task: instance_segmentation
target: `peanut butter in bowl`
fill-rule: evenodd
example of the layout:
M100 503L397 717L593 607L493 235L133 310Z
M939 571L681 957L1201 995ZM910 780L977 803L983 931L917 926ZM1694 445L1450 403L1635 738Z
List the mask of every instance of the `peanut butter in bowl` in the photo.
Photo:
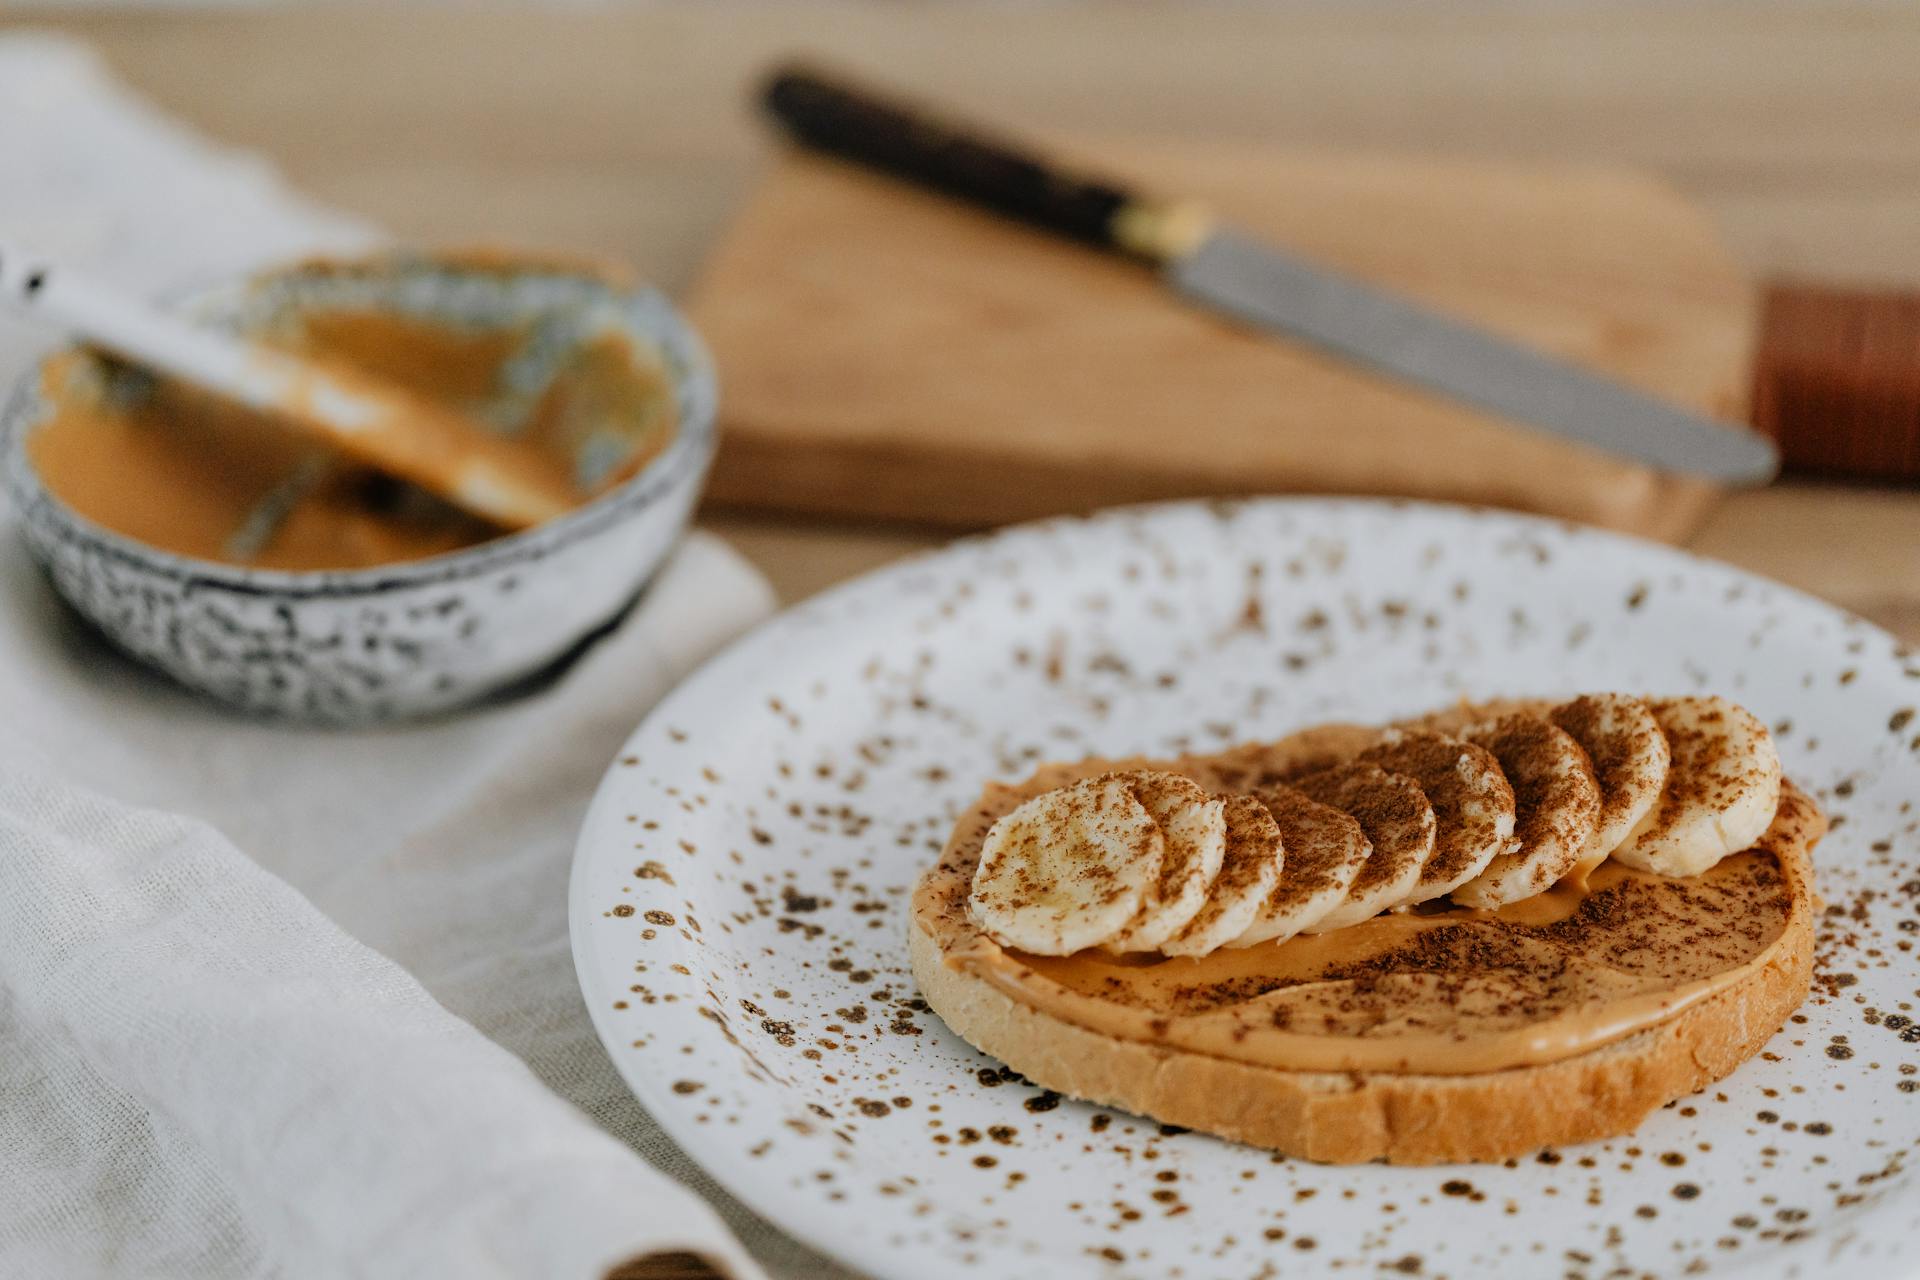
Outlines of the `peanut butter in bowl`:
M378 719L448 709L541 670L618 614L648 581L685 526L713 452L714 380L704 348L665 297L598 266L490 251L436 256L401 252L354 260L317 260L206 290L179 302L192 319L393 387L433 414L447 408L511 450L550 491L569 496L556 517L513 531L472 516L422 488L345 457L292 424L76 346L53 354L9 402L0 465L28 545L62 594L116 645L192 687L250 711L329 721Z
M27 456L49 492L79 515L126 537L180 556L287 571L359 569L441 555L490 540L504 532L413 486L333 455L319 442L270 416L179 382L121 367L87 351L54 357L42 370L42 393L52 410L26 435ZM643 468L672 439L676 413L669 376L658 350L603 318L571 311L476 319L353 301L286 310L256 337L297 353L348 366L451 409L525 447L527 457L585 500ZM321 269L351 280L350 268L332 263Z

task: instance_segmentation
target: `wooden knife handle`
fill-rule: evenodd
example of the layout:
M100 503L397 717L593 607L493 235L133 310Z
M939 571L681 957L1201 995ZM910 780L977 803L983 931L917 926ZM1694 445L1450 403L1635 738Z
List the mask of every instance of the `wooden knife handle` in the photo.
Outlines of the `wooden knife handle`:
M1782 283L1765 291L1753 393L1753 423L1779 443L1784 465L1797 470L1876 480L1920 481L1920 294Z
M763 106L801 143L1067 237L1161 264L1190 252L1204 238L1208 221L1197 205L1150 201L1111 181L1068 172L1020 144L934 118L917 109L795 65L778 70L763 89Z

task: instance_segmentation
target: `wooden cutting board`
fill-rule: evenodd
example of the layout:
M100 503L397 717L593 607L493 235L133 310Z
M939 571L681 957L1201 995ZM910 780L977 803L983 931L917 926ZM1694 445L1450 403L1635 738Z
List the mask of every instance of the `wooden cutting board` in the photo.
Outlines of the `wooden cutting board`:
M792 154L780 160L714 254L690 304L721 370L723 439L710 496L726 506L975 526L1145 499L1283 492L1391 494L1507 505L1675 540L1698 525L1715 493L1471 411L1264 334L1241 330L1168 294L1150 273L829 160ZM1162 144L1080 140L1057 148L1158 190L1202 196L1228 217L1284 245L1675 401L1735 421L1745 417L1756 295L1703 216L1664 186L1639 174L1600 169L1304 153L1242 143Z

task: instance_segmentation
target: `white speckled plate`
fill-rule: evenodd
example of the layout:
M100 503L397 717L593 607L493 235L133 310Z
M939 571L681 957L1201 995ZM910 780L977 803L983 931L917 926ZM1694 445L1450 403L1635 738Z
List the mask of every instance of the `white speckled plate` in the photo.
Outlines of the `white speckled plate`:
M584 994L609 1052L641 1099L689 1152L745 1200L789 1231L875 1275L925 1277L1435 1275L1908 1274L1920 1273L1920 1194L1908 1165L1920 1140L1920 812L1920 659L1877 630L1785 589L1648 544L1523 518L1401 503L1278 501L1145 508L1015 529L880 572L776 619L690 680L640 727L605 781L584 826L572 883L572 935ZM1492 1165L1423 1169L1313 1166L1054 1097L998 1070L917 1003L904 947L909 887L986 778L1023 775L1038 759L1206 748L1334 717L1387 719L1467 696L1568 693L1591 688L1721 691L1774 724L1790 774L1829 805L1836 828L1816 854L1827 903L1815 995L1764 1053L1724 1082L1652 1116L1633 1137Z

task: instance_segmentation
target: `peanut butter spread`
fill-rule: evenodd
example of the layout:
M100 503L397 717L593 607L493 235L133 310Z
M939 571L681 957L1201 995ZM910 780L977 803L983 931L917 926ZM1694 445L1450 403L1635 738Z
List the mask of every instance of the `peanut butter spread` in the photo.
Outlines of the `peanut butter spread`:
M283 570L353 569L443 554L496 537L502 531L400 481L331 454L311 437L190 386L133 373L85 353L49 360L41 384L52 410L25 441L28 455L45 488L77 513L113 531L178 555ZM620 439L630 451L596 481L595 492L634 473L663 449L673 434L673 398L656 354L613 331L591 336L570 351L526 404L512 404L504 373L539 338L532 323L520 328L466 328L387 311L314 309L286 320L260 340L374 376L395 387L478 418L512 420L513 434L535 460L571 488L584 452Z
M1690 877L1671 878L1608 861L1589 877L1570 877L1543 894L1484 911L1434 903L1403 914L1380 915L1333 931L1198 956L1118 955L1097 948L1061 956L1032 955L994 943L969 917L968 893L983 839L1001 816L1063 777L1114 767L1090 761L1017 788L993 784L958 825L939 862L920 879L913 901L914 927L928 933L947 964L968 971L1022 1005L1104 1035L1278 1069L1456 1075L1539 1065L1582 1054L1660 1024L1778 959L1788 936L1811 928L1810 849L1826 828L1818 806L1788 783L1771 825L1753 847ZM1188 760L1178 767L1204 774L1205 763Z

